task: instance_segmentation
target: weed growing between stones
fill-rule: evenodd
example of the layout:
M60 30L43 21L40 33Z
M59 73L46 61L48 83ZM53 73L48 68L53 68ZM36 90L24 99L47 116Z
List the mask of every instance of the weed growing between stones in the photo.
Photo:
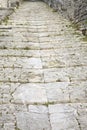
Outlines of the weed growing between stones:
M39 106L37 105L43 105L47 107L50 105L53 105L57 102L51 101L53 102L47 102L42 104L35 102L33 105Z
M53 9L52 12L57 12L59 10L57 9Z
M30 48L28 47L26 47L22 49L26 50L30 50Z
M20 130L20 129L16 127L15 130Z
M51 102L49 102L42 104L48 107L50 105L54 105L56 103L53 101Z
M85 23L87 26L87 20L86 18Z
M87 42L87 36L85 36L82 40L85 42Z
M2 46L1 48L0 46L0 49L7 49L7 47L6 46Z
M74 23L71 24L67 27L71 27L75 29L75 30L79 30L79 25Z
M78 36L78 38L81 34L78 32L76 31L72 34Z
M7 16L3 21L5 24L6 26L8 23L9 17Z

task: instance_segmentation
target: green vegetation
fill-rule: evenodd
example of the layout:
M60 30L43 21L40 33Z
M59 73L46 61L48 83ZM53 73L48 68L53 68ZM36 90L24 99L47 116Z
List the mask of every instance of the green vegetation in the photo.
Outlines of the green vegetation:
M58 10L57 9L53 9L52 12L57 12Z
M5 24L6 26L8 23L9 17L7 15L6 17L3 21Z
M7 49L7 47L6 46L2 46L1 48L0 46L0 49Z
M29 47L25 47L22 49L26 50L30 50L30 48Z
M87 42L87 36L86 35L85 37L81 39L85 42Z
M86 18L85 24L87 24L87 20Z
M67 27L71 27L75 29L76 30L80 29L79 28L79 25L74 23L71 24Z
M53 101L51 102L49 102L42 104L48 107L50 105L54 105L56 103Z
M76 31L72 34L75 35L79 36L82 35L78 32Z
M20 130L20 129L16 127L15 130Z

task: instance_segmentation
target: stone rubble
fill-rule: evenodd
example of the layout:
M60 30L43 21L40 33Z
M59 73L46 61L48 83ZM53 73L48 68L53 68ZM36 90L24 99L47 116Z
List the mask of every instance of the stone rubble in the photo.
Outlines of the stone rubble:
M0 25L0 130L87 130L87 43L82 40L84 37L77 33L76 30L71 27L71 23L56 12L55 12L44 3L42 2L31 2L25 1L9 18L8 22L6 24L5 22Z

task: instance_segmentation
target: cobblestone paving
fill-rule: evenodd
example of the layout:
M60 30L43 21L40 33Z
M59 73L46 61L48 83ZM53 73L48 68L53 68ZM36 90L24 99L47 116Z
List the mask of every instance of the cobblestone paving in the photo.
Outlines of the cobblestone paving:
M71 26L70 23L61 16L56 12L51 9L45 4L41 2L24 2L15 13L11 16L9 20L1 25L0 26L0 130L87 130L87 43L80 39L84 38L78 34Z

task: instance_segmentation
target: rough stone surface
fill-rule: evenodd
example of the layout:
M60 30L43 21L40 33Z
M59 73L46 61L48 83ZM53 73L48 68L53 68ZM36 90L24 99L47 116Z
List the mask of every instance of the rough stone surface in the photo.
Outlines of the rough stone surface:
M62 12L62 15L63 13L66 18L68 16L70 20L72 20L77 23L82 24L80 23L84 24L83 23L87 26L85 22L87 22L87 1L85 0L44 0L45 2L49 4L49 6L53 7L55 12L56 10L57 12L57 10L61 12Z
M9 14L10 16L13 12L13 9L4 8L0 8L0 23L2 20L7 21Z
M78 32L72 28L70 22L62 17L58 12L54 12L49 6L42 2L30 2L26 1L9 17L8 21L4 21L0 26L0 130L87 130L87 43L83 41L83 36Z
M0 7L7 7L7 0L0 0Z
M19 6L22 1L23 0L0 0L0 7L5 7L3 8L11 7L15 7Z

